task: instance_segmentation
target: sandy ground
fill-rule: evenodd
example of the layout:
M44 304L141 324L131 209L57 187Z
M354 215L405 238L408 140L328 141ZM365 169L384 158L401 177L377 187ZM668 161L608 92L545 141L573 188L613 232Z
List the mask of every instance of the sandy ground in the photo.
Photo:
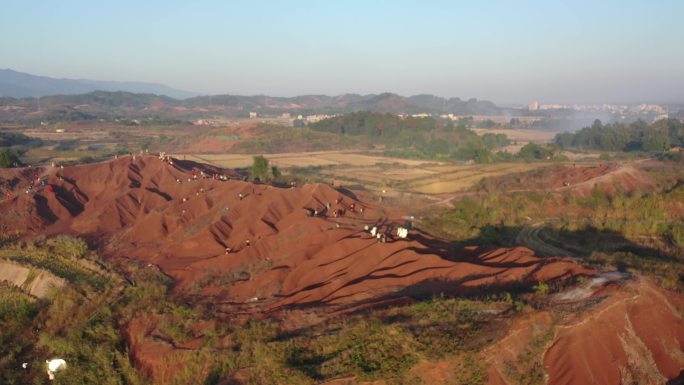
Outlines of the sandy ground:
M66 283L64 279L55 276L49 272L42 269L32 268L13 262L4 260L0 260L0 281L6 281L16 286L21 288L29 294L39 298L46 298L51 290L63 287Z

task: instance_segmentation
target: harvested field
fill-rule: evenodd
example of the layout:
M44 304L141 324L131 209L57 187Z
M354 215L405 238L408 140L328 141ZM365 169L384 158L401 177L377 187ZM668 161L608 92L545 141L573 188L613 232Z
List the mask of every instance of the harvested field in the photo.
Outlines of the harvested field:
M408 166L413 166L427 164L435 164L440 162L430 161L414 160L386 157L378 155L364 154L353 151L322 151L320 152L305 152L270 154L262 154L268 159L270 163L281 168L348 165L357 166L372 165L378 163L382 163L391 164L395 163ZM211 164L219 167L232 168L250 167L253 161L253 156L261 154L178 154L174 156L179 158Z
M551 165L551 162L520 163L520 162L472 165L441 162L430 160L417 160L403 159L370 154L364 154L353 151L324 151L316 152L265 154L270 163L283 169L295 167L327 167L319 173L335 185L361 185L371 190L390 190L429 194L442 194L466 190L484 178L528 171ZM189 154L176 156L180 158L227 168L243 168L251 166L254 154Z
M379 190L384 189L429 194L438 194L449 193L466 190L486 177L503 175L520 172L528 171L547 166L550 163L506 163L508 164L474 165L452 164L428 164L409 167L402 165L376 165L369 167L339 167L321 171L325 175L329 175L338 184L362 184L370 189Z

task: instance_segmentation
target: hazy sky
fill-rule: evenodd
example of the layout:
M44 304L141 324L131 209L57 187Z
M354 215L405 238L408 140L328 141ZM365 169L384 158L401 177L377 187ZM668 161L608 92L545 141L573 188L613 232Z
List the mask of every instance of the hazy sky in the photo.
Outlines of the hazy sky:
M191 91L214 94L263 94L286 96L306 94L377 93L388 91L406 95L422 93L492 100L499 103L558 102L595 102L684 101L684 0L628 1L577 1L397 1L364 0L312 1L188 1L3 0L0 6L0 67L53 77L156 82Z

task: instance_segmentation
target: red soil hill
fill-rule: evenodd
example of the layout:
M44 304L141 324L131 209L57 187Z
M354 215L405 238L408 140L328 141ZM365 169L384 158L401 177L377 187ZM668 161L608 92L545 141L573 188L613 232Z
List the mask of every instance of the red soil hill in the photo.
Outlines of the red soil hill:
M460 292L484 286L506 285L519 282L532 283L583 274L586 270L567 260L538 258L527 248L450 250L438 241L412 230L408 238L380 243L362 228L376 225L383 232L405 222L400 215L323 184L313 184L295 188L283 188L243 181L238 173L194 163L175 160L173 164L149 157L125 157L109 162L64 167L5 170L0 173L0 186L14 191L14 196L0 205L6 214L0 220L2 230L38 234L67 233L85 237L98 245L105 256L116 261L134 259L155 265L175 280L177 292L215 299L231 306L248 303L266 311L290 305L311 304L345 305L380 298L402 290L407 294L423 292ZM36 176L45 178L45 186L36 181L29 193L24 192ZM215 179L214 175L226 175L230 180ZM311 216L311 210L317 210L321 215Z

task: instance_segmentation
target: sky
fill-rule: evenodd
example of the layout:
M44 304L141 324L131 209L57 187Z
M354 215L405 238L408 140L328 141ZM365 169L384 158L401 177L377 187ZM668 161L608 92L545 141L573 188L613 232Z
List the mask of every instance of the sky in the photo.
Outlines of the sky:
M599 103L684 102L684 0L463 1L403 0L273 1L181 1L3 0L0 9L0 68L59 78L153 82L203 94L227 94L287 96L311 94L375 93L390 92L406 95L427 93L445 97L476 98L503 104L526 104L534 100L544 103Z

